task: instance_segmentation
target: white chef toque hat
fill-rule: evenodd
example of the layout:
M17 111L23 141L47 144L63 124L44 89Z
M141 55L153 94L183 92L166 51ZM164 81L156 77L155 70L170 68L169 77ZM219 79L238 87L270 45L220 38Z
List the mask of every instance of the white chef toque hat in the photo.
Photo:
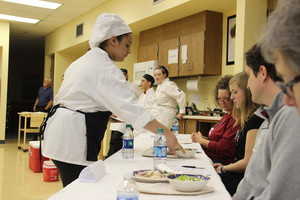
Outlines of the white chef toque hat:
M106 13L102 13L97 19L94 26L92 35L89 41L89 44L91 49L99 46L100 43L112 37L113 36L117 36L132 32L132 31L126 23L118 15L114 14Z

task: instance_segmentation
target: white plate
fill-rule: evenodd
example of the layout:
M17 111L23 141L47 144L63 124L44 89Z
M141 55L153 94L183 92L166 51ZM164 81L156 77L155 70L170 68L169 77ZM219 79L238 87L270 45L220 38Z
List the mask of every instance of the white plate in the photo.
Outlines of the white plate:
M145 177L135 176L137 173L147 171L151 171L149 170L135 170L137 171L133 171L133 179L140 182L150 183L163 182L168 182L167 178L166 177L162 178L157 178Z

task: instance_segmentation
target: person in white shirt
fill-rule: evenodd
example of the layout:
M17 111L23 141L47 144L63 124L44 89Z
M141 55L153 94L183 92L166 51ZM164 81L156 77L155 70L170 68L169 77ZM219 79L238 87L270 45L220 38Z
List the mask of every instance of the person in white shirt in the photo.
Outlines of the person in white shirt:
M153 88L153 85L155 81L153 77L154 76L148 75L150 74L145 74L141 79L141 89L143 89L143 92L139 98L139 100L144 107L149 111L151 111L153 107L154 102L154 98L155 92Z
M153 85L155 81L153 77L154 76L148 75L150 74L145 74L141 79L141 84L140 86L142 90L143 88L143 92L139 98L139 101L150 113L152 109L153 108L155 92L153 88ZM147 131L143 129L143 130L136 131L138 130L134 130L134 135L135 137L142 133L143 132Z
M110 143L110 147L106 157L107 158L109 157L121 149L123 145L123 142L122 137L125 132L126 128L126 124L124 123L112 123L114 122L110 123L111 136ZM137 98L139 98L142 92L142 91L138 85L132 82L128 81L128 70L123 68L119 69L122 71L126 80L126 83L128 86L134 93Z
M177 87L176 83L173 82L169 80L168 75L168 70L163 66L158 66L154 71L154 76L155 80L158 85L154 99L154 103L152 111L152 113L157 120L166 126L166 127L171 128L173 119L176 115L176 111L177 103L179 106L179 112L176 117L180 119L185 115L186 96L184 92L180 89Z
M132 124L135 129L139 129L144 128L155 133L158 128L163 128L169 150L174 153L175 148L179 148L184 151L171 131L156 120L138 101L133 92L127 85L123 74L114 62L122 62L129 53L133 40L132 32L128 25L116 14L103 13L97 19L89 43L91 50L75 61L68 67L64 74L64 80L58 93L55 98L56 104L48 115L47 119L43 124L41 128L43 133L42 154L46 157L51 158L59 170L62 182L64 187L76 179L77 179L82 169L98 160L98 155L101 147L101 143L112 112L127 123Z

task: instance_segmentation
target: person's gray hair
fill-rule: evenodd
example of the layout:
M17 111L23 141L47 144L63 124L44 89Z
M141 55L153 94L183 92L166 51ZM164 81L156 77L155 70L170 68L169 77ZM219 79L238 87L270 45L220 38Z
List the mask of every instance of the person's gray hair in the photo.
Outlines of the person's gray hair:
M276 9L272 12L267 21L264 27L263 32L260 38L258 43L261 47L263 55L268 62L274 63L273 53L277 51L281 53L284 59L287 63L289 68L296 73L300 74L300 0L282 0L279 1Z

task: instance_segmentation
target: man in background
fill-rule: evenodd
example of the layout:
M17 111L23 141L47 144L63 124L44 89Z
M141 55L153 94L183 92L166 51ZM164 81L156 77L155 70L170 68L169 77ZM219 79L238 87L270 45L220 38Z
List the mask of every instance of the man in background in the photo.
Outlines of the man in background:
M111 122L110 126L111 134L110 147L106 158L110 157L112 155L121 149L123 145L123 142L122 137L124 133L126 128L126 124L124 123L115 123ZM134 93L138 99L142 92L138 85L129 81L128 80L128 73L127 69L121 68L120 70L122 71L126 80L126 83L128 86Z
M43 86L39 88L37 97L35 103L33 107L33 111L35 112L39 111L44 112L49 112L52 107L53 103L53 89L51 86L52 82L51 78L47 78L49 77L45 78L44 77Z

